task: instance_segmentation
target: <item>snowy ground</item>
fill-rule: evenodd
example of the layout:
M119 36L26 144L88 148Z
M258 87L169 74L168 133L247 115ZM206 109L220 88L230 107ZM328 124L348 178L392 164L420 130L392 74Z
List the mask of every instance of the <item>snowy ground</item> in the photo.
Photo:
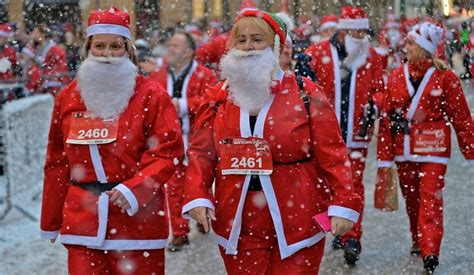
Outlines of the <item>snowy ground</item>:
M344 264L342 252L330 249L331 236L326 243L326 251L322 264L320 274L423 274L422 260L409 255L410 241L407 218L402 198L400 201L400 210L390 213L383 213L373 208L373 195L375 175L375 161L372 147L365 176L366 188L366 203L364 224L363 253L356 267L351 268ZM465 161L455 143L452 158L449 164L444 193L445 207L445 231L440 258L441 263L435 274L472 274L474 270L474 236L471 231L474 226L474 218L472 210L474 206L474 168ZM39 239L38 222L28 219L14 208L5 219L0 222L0 257L1 261L0 274L66 274L66 250L59 244L51 245L48 241ZM167 253L166 269L168 274L225 274L222 262L218 254L217 246L211 242L210 237L193 232L190 245L184 251L176 253ZM39 216L39 201L21 202L23 207L27 209L37 217ZM471 85L466 84L466 95L470 104L472 113L474 114L474 92Z

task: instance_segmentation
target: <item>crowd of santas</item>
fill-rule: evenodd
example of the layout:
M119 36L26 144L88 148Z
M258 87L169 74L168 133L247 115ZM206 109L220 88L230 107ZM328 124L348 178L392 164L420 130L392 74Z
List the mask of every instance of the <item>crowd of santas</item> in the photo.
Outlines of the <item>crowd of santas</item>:
M446 30L442 24L426 20L397 22L392 16L382 25L377 48L369 40L370 24L364 9L346 5L339 16L326 16L321 19L317 36L310 34L307 23L296 27L289 16L250 9L241 10L230 32L216 33L205 43L199 43L199 29L175 30L167 38L163 57L146 57L147 43L138 43L146 51L143 55L132 46L128 14L115 8L91 12L84 49L84 60L75 79L56 97L49 139L41 229L44 238L55 240L59 233L70 254L69 265L81 271L90 259L113 262L125 250L131 250L130 257L148 268L160 263L162 269L167 230L165 217L156 213L168 213L173 235L170 251L178 251L188 244L189 226L185 216L197 219L207 233L212 222L228 273L237 274L243 265L250 271L269 269L276 273L303 270L317 272L324 248L324 229L316 226L312 215L328 213L335 249L343 249L346 263L354 265L360 258L364 199L364 175L369 143L374 136L374 121L380 119L377 154L380 179L385 178L390 167L397 167L403 195L406 200L412 238L411 254L421 256L426 270L432 272L438 265L443 228L442 191L450 150L451 124L456 132L462 153L474 164L474 125L458 78L447 66L445 51ZM41 87L53 89L53 94L68 80L64 53L36 27L31 37L39 44L40 70ZM261 170L240 169L255 163L251 156L265 154ZM140 249L155 249L157 262L141 258ZM294 260L300 258L309 263L303 267ZM97 250L114 250L108 256ZM138 73L136 65L140 66L143 76ZM256 257L264 263L256 265Z

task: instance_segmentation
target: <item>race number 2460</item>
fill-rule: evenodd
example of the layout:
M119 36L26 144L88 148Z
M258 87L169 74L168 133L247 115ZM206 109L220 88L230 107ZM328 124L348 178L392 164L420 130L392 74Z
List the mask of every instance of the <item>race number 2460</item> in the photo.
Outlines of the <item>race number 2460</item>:
M260 158L247 157L243 157L240 159L236 157L232 157L231 160L231 167L234 168L255 168L257 164L257 168L262 168L262 159Z
M108 134L108 129L106 128L102 128L104 129L88 129L87 131L85 130L79 130L77 139L96 138L107 138Z

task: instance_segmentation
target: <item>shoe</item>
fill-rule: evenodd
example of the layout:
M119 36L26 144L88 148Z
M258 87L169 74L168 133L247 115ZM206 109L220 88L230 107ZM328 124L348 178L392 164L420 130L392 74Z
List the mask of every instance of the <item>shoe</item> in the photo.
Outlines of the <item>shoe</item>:
M431 274L432 273L433 273L436 268L439 264L439 261L437 256L433 255L429 255L425 257L423 261L424 263L424 267L427 272Z
M186 236L177 237L173 237L173 239L171 242L168 247L168 251L173 252L177 252L182 250L185 245L189 245L189 241L187 236L185 235Z
M413 256L419 256L421 252L420 248L417 246L413 245L411 248L410 253Z
M469 73L464 73L460 75L460 78L463 79L468 79L472 78L472 75Z
M338 250L343 248L344 246L341 236L337 236L333 239L332 243L332 246L334 250Z
M347 264L352 266L353 265L359 260L359 256L361 252L361 246L360 241L354 238L351 238L346 241L344 249L344 257Z

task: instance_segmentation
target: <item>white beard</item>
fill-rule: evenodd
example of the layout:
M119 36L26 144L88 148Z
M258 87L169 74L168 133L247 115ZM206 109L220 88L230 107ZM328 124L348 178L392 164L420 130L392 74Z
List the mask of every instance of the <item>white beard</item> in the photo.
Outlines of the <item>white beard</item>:
M349 35L345 35L345 46L348 56L344 59L343 63L349 68L353 71L357 69L365 63L367 59L369 51L369 45L370 47L369 41L367 35L362 39L358 39L354 38Z
M220 63L223 78L227 80L229 91L229 100L238 106L252 113L257 113L264 105L270 97L272 78L278 67L278 60L270 47L263 50L257 51L243 51L235 49L231 49L226 56L223 57Z
M104 119L109 118L117 118L127 107L130 99L134 93L136 78L138 71L136 67L127 55L120 57L96 57L89 53L88 57L84 61L81 65L78 71L78 87L82 98L87 109L91 114Z

